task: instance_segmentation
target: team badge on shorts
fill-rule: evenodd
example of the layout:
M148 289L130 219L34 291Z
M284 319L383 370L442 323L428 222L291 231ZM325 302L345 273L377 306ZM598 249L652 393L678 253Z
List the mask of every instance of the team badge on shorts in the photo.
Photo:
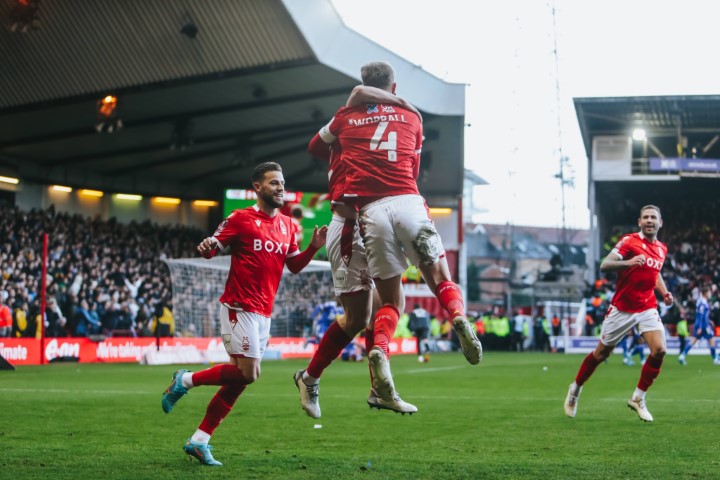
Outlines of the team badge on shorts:
M249 351L250 347L249 337L245 336L243 338L242 336L241 347L245 352Z

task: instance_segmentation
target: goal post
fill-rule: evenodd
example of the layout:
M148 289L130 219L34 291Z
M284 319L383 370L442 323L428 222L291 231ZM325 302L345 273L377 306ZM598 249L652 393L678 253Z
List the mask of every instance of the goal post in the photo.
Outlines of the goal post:
M173 311L176 334L183 336L206 337L216 337L220 335L219 314L219 299L223 292L230 266L230 255L222 255L211 259L195 258L165 259L171 275ZM270 334L277 337L303 337L303 329L311 326L311 314L316 305L335 298L329 262L313 260L300 274L292 274L286 268L283 273L274 306Z

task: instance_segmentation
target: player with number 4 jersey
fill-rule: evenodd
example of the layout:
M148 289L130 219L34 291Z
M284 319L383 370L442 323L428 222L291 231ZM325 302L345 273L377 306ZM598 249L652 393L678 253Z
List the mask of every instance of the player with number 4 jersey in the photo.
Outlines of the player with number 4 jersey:
M320 138L329 145L339 142L342 151L341 160L346 170L344 199L353 202L360 210L360 229L367 254L369 271L375 282L382 306L375 314L372 346L368 354L374 390L386 403L398 398L389 366L389 344L395 332L400 314L406 308L400 275L407 269L407 260L420 269L427 284L450 315L464 354L471 364L480 363L482 348L474 329L465 318L464 301L460 289L451 279L441 239L430 217L425 201L419 194L417 183L422 145L422 125L420 117L405 108L385 103L368 103L356 106L357 86L351 94L347 103L319 133ZM393 67L383 62L371 62L360 67L363 85L378 88L395 95L396 86Z

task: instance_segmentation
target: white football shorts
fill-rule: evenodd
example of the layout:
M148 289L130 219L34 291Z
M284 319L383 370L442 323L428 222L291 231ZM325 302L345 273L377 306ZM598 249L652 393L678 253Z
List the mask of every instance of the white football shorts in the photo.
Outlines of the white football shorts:
M402 274L408 268L406 256L415 267L437 263L445 254L441 239L430 217L423 197L419 195L399 195L384 198L370 203L362 208L360 214L360 228L367 254L369 270L373 278L387 279Z
M256 313L248 312L222 304L219 314L220 318L222 340L227 353L232 357L262 358L268 344L271 319Z
M365 248L359 232L357 221L346 219L338 215L334 215L328 227L326 246L331 267L335 292L336 296L362 291L368 291L375 287L369 272Z
M605 318L602 325L600 340L603 345L610 346L616 346L625 336L630 329L637 325L640 334L650 331L662 331L664 337L664 327L660 318L658 310L654 308L639 312L632 313L619 311L615 306L611 305Z

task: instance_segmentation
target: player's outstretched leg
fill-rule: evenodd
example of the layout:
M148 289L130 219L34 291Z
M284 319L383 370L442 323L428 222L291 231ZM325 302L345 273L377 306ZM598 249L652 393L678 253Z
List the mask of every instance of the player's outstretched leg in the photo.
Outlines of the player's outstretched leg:
M210 466L222 466L222 463L214 459L211 452L212 446L208 444L203 444L192 442L192 440L188 439L183 447L183 449L187 455L191 456L199 460L202 464Z
M316 419L321 417L321 412L319 402L319 384L307 385L303 380L303 374L306 370L299 370L293 375L293 380L300 394L300 404L309 417L316 418Z
M162 408L165 413L170 413L175 405L184 395L188 393L188 389L183 385L182 378L183 374L189 373L189 370L181 369L174 372L171 384L166 389L162 396Z
M371 389L367 402L371 408L392 410L392 411L403 414L407 413L411 415L418 411L417 407L402 400L397 392L396 392L392 401L384 401L377 393L375 389Z
M569 387L567 395L565 400L564 405L565 414L569 417L574 418L576 415L579 396L582 390L582 387L578 387L574 381Z
M465 357L470 364L475 365L479 363L482 358L482 346L476 334L475 329L467 320L465 316L461 314L456 314L453 318L453 328L455 331L459 340L462 351Z
M392 402L395 397L395 390L388 359L385 353L379 346L374 346L368 354L368 360L374 389L381 398L387 402Z
M653 417L648 410L646 403L644 398L637 397L634 395L628 402L628 407L633 410L637 413L640 419L646 422L653 422Z

